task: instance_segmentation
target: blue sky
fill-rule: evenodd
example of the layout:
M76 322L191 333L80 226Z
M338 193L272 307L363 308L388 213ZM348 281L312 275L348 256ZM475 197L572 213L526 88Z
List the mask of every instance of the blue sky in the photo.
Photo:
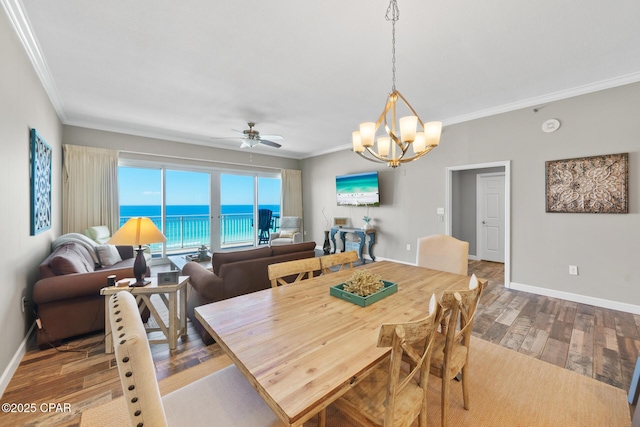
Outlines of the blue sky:
M119 167L119 193L120 205L161 205L161 170L126 167ZM208 173L167 170L167 179L166 188L168 205L209 205L210 190L210 179ZM253 176L241 175L221 174L221 205L228 205L238 204L243 205L253 205L253 192L254 180ZM259 200L259 205L280 205L280 179L260 177L259 182L260 191Z

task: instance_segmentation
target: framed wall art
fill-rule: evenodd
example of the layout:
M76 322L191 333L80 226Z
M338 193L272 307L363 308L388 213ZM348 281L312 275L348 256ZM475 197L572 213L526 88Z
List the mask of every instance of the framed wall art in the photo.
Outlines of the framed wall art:
M581 213L628 213L628 153L613 154L552 161L546 161L546 212Z
M51 228L52 218L52 208L51 204L52 192L52 149L38 133L35 129L31 129L30 136L30 190L31 212L31 235L35 235Z

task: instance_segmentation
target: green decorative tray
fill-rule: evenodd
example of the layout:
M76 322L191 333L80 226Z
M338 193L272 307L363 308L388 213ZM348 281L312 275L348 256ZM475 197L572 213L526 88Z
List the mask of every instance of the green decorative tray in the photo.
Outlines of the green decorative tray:
M344 283L333 286L330 289L330 295L337 297L363 307L368 306L398 291L398 284L396 283L383 280L384 288L373 294L366 297L359 296L349 292L343 291Z

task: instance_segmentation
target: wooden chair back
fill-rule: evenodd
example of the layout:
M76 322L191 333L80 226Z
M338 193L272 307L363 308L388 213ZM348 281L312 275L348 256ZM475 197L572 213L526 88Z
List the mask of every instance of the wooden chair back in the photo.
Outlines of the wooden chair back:
M418 238L417 249L416 265L423 267L464 275L468 275L468 257L469 243L447 235L434 235Z
M434 346L434 352L431 362L430 373L441 378L443 383L442 388L441 410L442 418L441 423L442 427L446 427L448 419L449 395L450 381L461 373L461 377L464 405L465 409L469 409L468 382L468 364L473 324L478 303L487 281L479 281L474 274L470 280L469 289L443 292L440 301L443 311L443 315L441 319L441 331L436 338Z
M320 258L316 257L309 258L284 262L272 264L268 265L268 273L272 288L275 288L280 285L285 285L291 283L296 283L313 277L315 271L320 271L321 269Z
M427 387L429 376L429 365L436 329L442 313L440 305L435 303L435 296L432 296L432 309L428 317L412 322L382 325L379 334L377 347L392 347L390 357L382 360L369 375L335 402L335 406L348 417L363 425L375 425L387 427L400 427L411 426L417 417L420 427L426 427ZM400 368L404 357L411 361L410 371Z
M357 251L349 251L345 252L322 256L320 259L321 263L322 274L328 274L334 272L330 267L340 266L336 271L340 271L353 268L353 263L359 259Z

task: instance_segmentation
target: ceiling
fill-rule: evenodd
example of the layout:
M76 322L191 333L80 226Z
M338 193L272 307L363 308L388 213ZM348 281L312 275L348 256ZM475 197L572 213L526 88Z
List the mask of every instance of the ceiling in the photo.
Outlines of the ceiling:
M391 23L384 20L389 0L264 1L130 0L89 1L85 0L0 0L28 51L63 124L73 125L239 150L241 142L232 129L243 130L251 120L262 134L282 134L282 149L259 146L251 149L266 154L303 158L350 147L351 133L361 121L376 121L391 89ZM400 19L396 25L397 89L402 92L424 121L441 120L447 125L524 107L541 106L551 101L640 80L640 1L618 0L614 4L600 0L541 0L525 2L506 0L398 0Z

